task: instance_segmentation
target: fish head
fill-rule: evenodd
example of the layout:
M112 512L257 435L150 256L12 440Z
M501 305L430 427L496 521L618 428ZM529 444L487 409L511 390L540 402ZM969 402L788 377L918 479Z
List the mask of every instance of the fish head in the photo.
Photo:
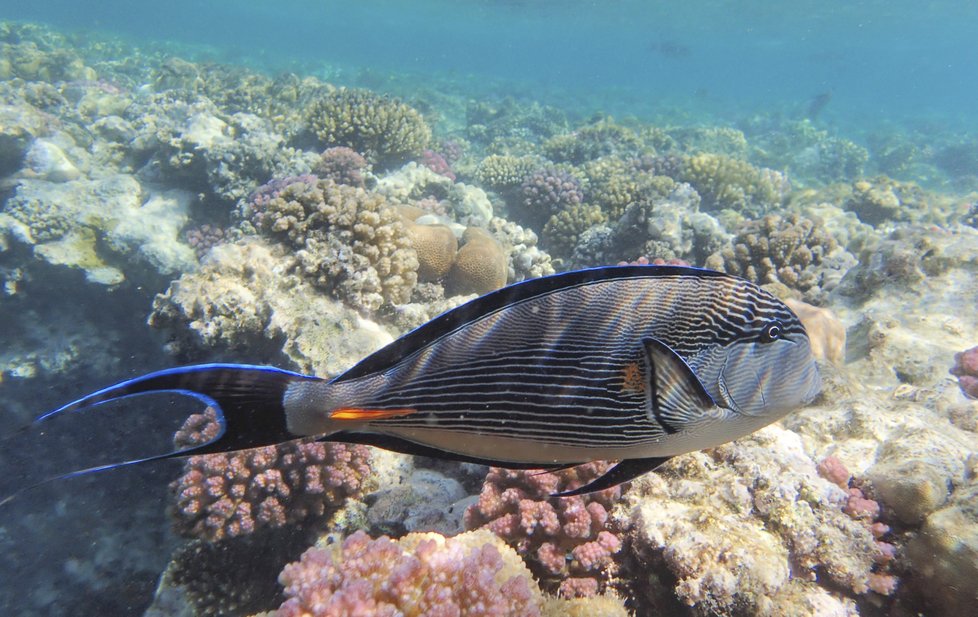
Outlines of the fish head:
M746 416L776 420L789 412L814 400L821 390L821 378L808 336L800 320L785 306L779 302L776 310L762 311L744 326L740 335L725 345L717 358L717 388L723 405Z

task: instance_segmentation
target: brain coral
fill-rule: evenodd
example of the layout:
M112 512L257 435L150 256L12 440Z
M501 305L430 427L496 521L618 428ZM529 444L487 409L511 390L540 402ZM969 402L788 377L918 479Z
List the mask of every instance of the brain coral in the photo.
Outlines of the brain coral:
M614 559L621 546L618 530L609 519L611 507L621 494L620 486L587 495L555 499L549 497L553 493L577 487L596 478L609 468L607 463L597 462L554 473L522 470L490 469L477 504L469 507L465 514L466 528L473 529L485 527L501 537L521 554L545 587L559 590L565 597L592 596L616 573L617 566Z
M286 566L279 577L287 599L275 615L279 617L374 616L401 617L498 617L509 615L532 617L541 615L541 598L532 585L532 580L518 558L503 546L501 551L490 533L472 533L450 539L433 533L410 534L396 541L384 536L372 540L364 531L358 531L339 544L324 548L314 547L306 551L299 561Z
M729 209L752 213L760 213L778 206L782 204L790 188L786 177L779 173L768 169L759 169L744 161L723 155L705 153L685 158L683 170L678 179L692 185L701 196L704 209L711 210Z
M228 453L192 456L187 459L183 475L170 485L176 501L173 511L178 531L185 535L210 541L250 534L263 527L274 528L289 524L306 523L322 518L328 510L340 506L347 497L358 494L370 477L369 450L366 446L308 441L294 441L278 445ZM211 441L219 431L216 413L210 408L203 413L191 415L178 432L175 441L179 448Z
M452 229L445 225L436 224L426 225L413 223L406 223L406 230L417 253L419 263L418 276L421 281L437 281L443 278L451 269L456 257L458 246L458 241Z
M396 166L422 154L431 139L431 131L418 111L399 101L364 90L340 90L320 98L309 108L307 123L310 129L324 147L337 146L347 146L366 156L369 161L379 168L384 169Z
M338 185L331 181L307 177L271 183L260 189L243 210L243 215L259 232L289 244L295 249L301 273L318 286L331 290L359 310L374 311L386 303L396 304L406 302L417 281L418 260L399 213L383 196L357 187Z
M462 238L463 244L457 253L455 261L447 280L448 286L455 294L464 294L471 293L484 294L504 286L507 282L509 270L506 250L502 246L490 233L480 228L470 227L465 230Z

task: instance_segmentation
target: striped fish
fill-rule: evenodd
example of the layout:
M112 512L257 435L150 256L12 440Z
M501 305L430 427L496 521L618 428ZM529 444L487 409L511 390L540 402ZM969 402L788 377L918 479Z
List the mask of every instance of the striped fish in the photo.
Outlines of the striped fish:
M324 440L367 444L407 453L514 468L562 468L596 460L620 460L605 476L561 496L605 489L652 470L670 457L724 443L752 432L815 398L821 388L819 374L803 324L786 305L750 282L714 271L674 266L621 266L575 271L527 281L498 290L438 316L330 380L262 366L213 364L183 367L152 373L103 389L38 418L36 422L132 395L169 391L193 395L217 410L224 432L207 445L81 471L72 475L150 460L263 446L314 434Z

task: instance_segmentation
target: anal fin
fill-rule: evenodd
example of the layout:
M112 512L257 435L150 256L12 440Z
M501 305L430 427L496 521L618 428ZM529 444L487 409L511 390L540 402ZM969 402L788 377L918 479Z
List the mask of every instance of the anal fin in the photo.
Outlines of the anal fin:
M593 481L581 487L551 495L555 497L565 497L581 495L611 488L645 474L657 468L672 457L650 457L652 458L630 459L621 461L607 472Z

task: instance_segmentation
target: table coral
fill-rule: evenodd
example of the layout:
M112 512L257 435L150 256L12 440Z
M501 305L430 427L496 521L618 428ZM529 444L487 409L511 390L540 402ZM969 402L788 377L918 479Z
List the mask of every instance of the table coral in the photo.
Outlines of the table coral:
M361 615L417 617L484 617L508 615L540 617L542 601L528 573L515 554L498 545L490 534L477 532L447 539L437 534L411 534L395 541L385 536L372 540L365 532L358 531L341 543L328 547L313 547L306 551L298 562L287 565L279 577L287 599L275 614L279 617L324 617L334 615Z
M520 553L543 584L567 597L592 596L598 593L617 572L616 556L621 548L620 530L610 519L609 512L621 493L621 488L617 487L581 496L553 499L551 494L580 486L598 477L610 467L608 463L596 462L554 473L542 473L537 470L510 470L493 468L487 477L477 503L465 512L465 524L468 529L486 528L497 534Z
M276 182L257 192L243 210L243 215L260 233L286 243L296 250L299 272L316 285L333 292L357 309L373 312L385 304L406 303L417 280L418 260L398 210L381 195L356 187L339 185L331 181L300 178L292 181Z
M183 535L213 541L250 534L263 527L272 528L320 520L330 509L339 507L346 498L360 494L370 478L369 449L365 446L318 442L305 440L237 452L192 456L187 459L183 475L170 485L175 498L174 516L176 528ZM187 447L212 440L219 430L215 411L209 408L204 413L191 415L175 436L176 447Z
M419 112L403 102L365 90L340 90L323 97L310 107L307 120L309 128L323 146L347 146L362 154L379 169L386 169L400 164L420 155L431 139L431 131Z

